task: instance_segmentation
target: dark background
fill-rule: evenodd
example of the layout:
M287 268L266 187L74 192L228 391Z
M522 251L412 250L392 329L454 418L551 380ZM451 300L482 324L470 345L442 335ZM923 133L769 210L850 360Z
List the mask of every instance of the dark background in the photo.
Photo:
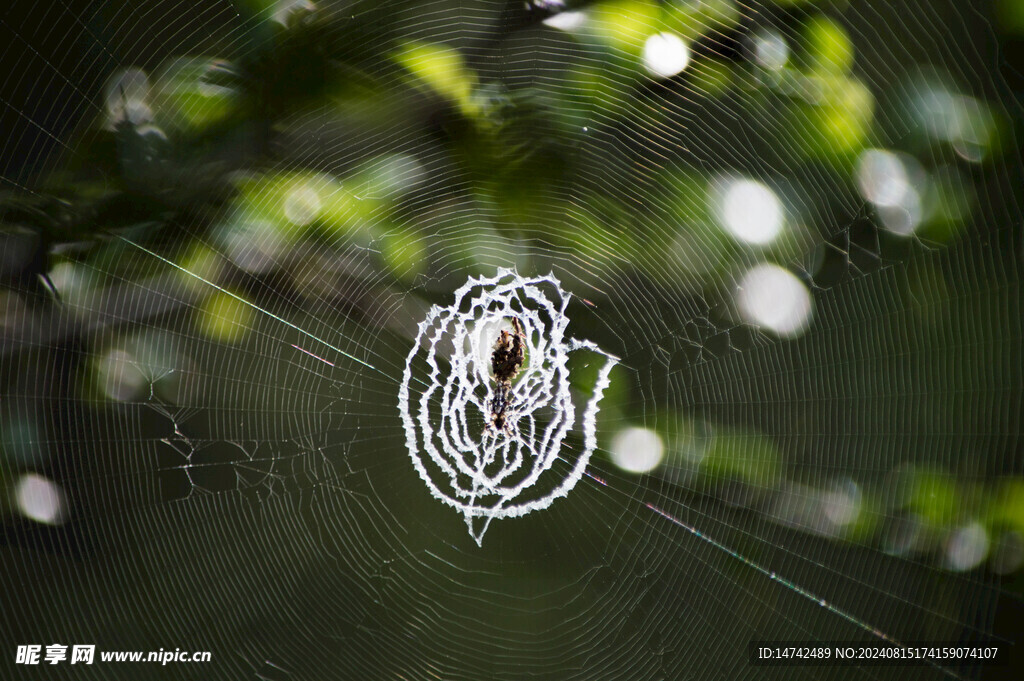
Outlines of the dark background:
M942 677L932 668L764 668L746 663L750 640L872 640L871 628L897 640L996 641L1008 651L1021 642L1024 475L1021 464L1021 124L1021 3L788 2L762 5L662 3L568 3L592 22L576 34L542 24L557 9L502 2L326 2L274 18L280 4L247 2L12 3L0 15L2 282L0 337L0 482L7 490L0 559L8 590L0 632L7 677L64 675L85 678L489 678L594 679ZM496 523L478 549L456 514L431 499L409 463L396 407L398 382L419 319L471 276L514 265L524 274L555 273L573 294L570 331L623 358L602 407L591 477L546 511ZM736 311L732 296L744 270L763 261L787 267L811 294L815 310L806 331L792 338L755 328ZM858 160L869 147L896 151L930 178L914 237L896 236L857 187ZM732 174L757 179L783 198L791 231L761 250L731 239L716 221L707 197ZM210 649L211 664L14 667L17 644L95 643L100 650ZM666 445L663 465L642 477L620 470L609 453L615 434L628 426L650 428ZM657 80L642 70L642 41L661 29L683 34L692 63L678 76ZM46 521L31 517L18 494L30 474L61 490L62 512ZM118 118L116 81L129 67L147 73L147 114ZM768 28L788 42L790 60L776 72L758 65L754 45ZM961 570L953 563L964 528L982 528L984 556ZM825 522L836 495L859 504L851 522ZM966 678L1014 678L1022 667L1013 662L991 670L957 669ZM326 349L268 312L375 366L374 372ZM950 93L944 108L927 109L919 94L930 86ZM582 396L591 388L585 369L573 385ZM940 134L961 117L961 137ZM294 346L328 357L330 368Z

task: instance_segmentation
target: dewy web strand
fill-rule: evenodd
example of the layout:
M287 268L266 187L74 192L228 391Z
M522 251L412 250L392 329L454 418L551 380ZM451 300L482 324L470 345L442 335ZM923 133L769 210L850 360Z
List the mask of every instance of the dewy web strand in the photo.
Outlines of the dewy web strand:
M387 374L368 362L346 352L295 324L253 303L225 288L178 264L123 236L117 237L122 241L212 288L275 320L347 358L386 377L390 378ZM298 346L292 346L300 351L332 366L330 362Z

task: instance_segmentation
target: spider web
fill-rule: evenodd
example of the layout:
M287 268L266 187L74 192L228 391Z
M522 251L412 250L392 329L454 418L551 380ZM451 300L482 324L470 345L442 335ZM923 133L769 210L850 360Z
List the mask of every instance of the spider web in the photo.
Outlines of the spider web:
M1024 488L1021 460L1020 259L1019 73L1000 45L990 15L954 2L441 2L16 2L3 16L3 221L1 480L9 494L0 559L11 590L2 644L96 644L102 650L210 649L212 663L171 665L167 675L225 678L582 679L981 677L980 665L758 667L748 662L755 641L956 641L1019 645ZM476 533L424 483L402 416L400 393L421 322L471 280L494 277L505 268L523 278L552 276L565 293L566 335L601 351L569 352L567 393L579 413L600 398L589 433L577 418L549 469L579 481L557 502ZM139 678L139 665L100 663L74 670L82 678Z
M553 501L568 494L584 474L596 446L596 414L616 358L607 355L591 390L592 394L580 418L585 441L574 458L565 438L577 421L569 377L569 354L580 349L604 355L593 343L565 337L567 296L553 276L524 279L509 269L500 269L494 278L471 279L457 290L453 305L432 308L422 323L406 364L398 399L407 443L414 466L435 497L463 512L470 532L479 546L492 519L518 516L547 508ZM492 364L500 331L509 317L515 319L523 352L518 365L531 358L522 376L509 375L507 389L498 382L506 380ZM566 472L552 467L574 459ZM427 372L416 372L416 364L426 361ZM440 369L441 360L449 365L447 371ZM422 359L421 344L428 349ZM553 289L553 299L544 289Z

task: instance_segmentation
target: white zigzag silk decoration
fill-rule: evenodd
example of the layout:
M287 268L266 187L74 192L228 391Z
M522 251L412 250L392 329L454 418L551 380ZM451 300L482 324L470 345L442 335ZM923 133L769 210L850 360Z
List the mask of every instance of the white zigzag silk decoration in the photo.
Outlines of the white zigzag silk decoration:
M447 307L433 306L418 328L418 335L407 359L398 399L411 461L433 496L457 509L464 517L471 535L480 546L491 520L516 517L547 508L558 498L567 495L581 478L596 446L596 415L611 370L618 360L591 342L566 337L568 295L554 275L526 278L502 267L493 278L471 278L455 292L455 301ZM503 329L509 329L514 318L522 325L525 363L509 392L503 428L493 427L493 406L501 388L490 371L491 352ZM581 349L603 357L582 415L578 421L570 387L569 355ZM567 445L565 440L578 423L583 437L582 451Z

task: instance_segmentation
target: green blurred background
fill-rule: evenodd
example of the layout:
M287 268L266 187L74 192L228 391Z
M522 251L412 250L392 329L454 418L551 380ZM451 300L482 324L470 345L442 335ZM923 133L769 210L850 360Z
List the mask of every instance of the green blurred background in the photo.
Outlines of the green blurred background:
M793 670L747 666L750 639L870 638L870 628L898 639L1021 641L1024 550L1020 144L1024 3L816 1L381 1L139 2L15 3L4 13L0 173L0 485L4 486L2 567L16 591L1 628L3 644L96 642L102 649L210 648L214 667L74 669L84 678L691 678L792 677ZM572 294L570 333L623 358L602 403L593 476L545 512L497 523L477 550L457 515L431 499L410 465L396 406L404 359L428 306L448 303L458 285L500 267L557 276ZM597 369L574 365L574 392L586 397ZM651 510L651 505L715 540L710 544ZM865 676L906 676L907 668L867 668ZM824 668L810 676L846 678L859 670Z

